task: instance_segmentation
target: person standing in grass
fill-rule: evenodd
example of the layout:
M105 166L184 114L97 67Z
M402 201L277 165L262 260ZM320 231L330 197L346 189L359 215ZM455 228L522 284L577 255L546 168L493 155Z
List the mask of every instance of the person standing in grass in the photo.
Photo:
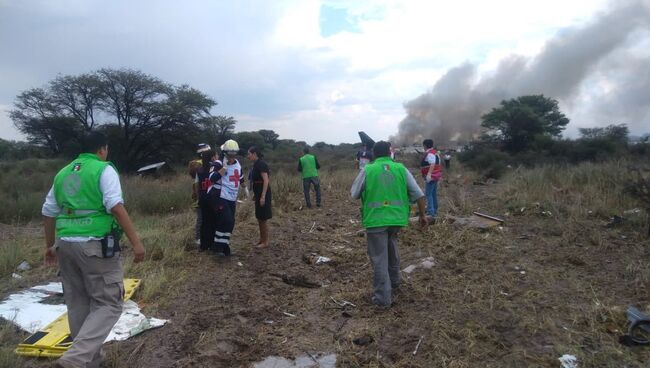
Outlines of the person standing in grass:
M398 246L398 233L400 228L408 226L410 206L409 202L416 202L419 210L419 221L422 226L426 225L424 194L411 174L403 164L394 162L390 157L390 143L381 140L373 146L374 162L367 164L364 170L360 171L353 183L351 190L352 199L362 199L362 221L367 233L368 254L374 270L373 284L374 290L371 302L376 305L383 306L390 306L392 302L392 291L400 286L400 260Z
M192 188L192 206L195 210L196 214L195 231L195 240L196 244L200 246L201 231L202 221L202 211L199 204L199 199L197 195L198 191L197 184L196 180L194 180ZM196 179L196 174L198 170L202 167L202 153L212 149L208 144L200 143L197 147L197 152L198 158L193 160L189 161L188 166L188 172L192 179Z
M213 181L212 172L221 168L221 163L216 160L216 154L213 149L202 151L201 156L202 165L196 170L194 188L195 192L195 196L198 200L202 221L201 220L199 251L214 250L214 236L216 229L218 200L220 196L221 185L218 182L218 178Z
M63 368L84 367L98 367L103 357L101 350L104 341L122 313L122 301L124 292L123 273L118 240L123 230L131 242L136 263L144 260L145 250L124 206L119 178L116 170L111 163L107 162L108 146L106 137L102 133L92 132L84 138L84 152L57 173L41 210L44 217L45 246L45 265L52 266L58 263L62 281L70 331L73 341L72 345L55 363L55 367Z
M420 165L422 176L425 182L425 190L427 201L427 215L433 218L437 216L438 207L437 190L437 185L442 175L441 161L438 153L436 149L434 149L434 143L432 139L425 139L423 142L423 146L426 151Z
M316 157L310 153L309 148L305 147L303 150L304 155L299 159L298 166L298 171L302 173L303 186L304 196L307 208L311 208L310 191L312 184L314 187L316 198L316 206L321 208L321 195L320 182L318 174L318 169L320 169L320 165Z
M268 220L272 218L272 197L270 183L270 170L268 164L264 161L262 152L255 145L248 150L247 156L253 163L253 167L250 172L249 181L252 188L255 205L255 215L258 221L260 235L260 239L257 245L258 248L267 248L269 245L269 231Z
M216 209L216 225L214 235L214 243L218 255L231 256L230 239L235 225L236 201L238 196L241 179L241 166L236 157L239 151L239 146L237 142L233 140L227 140L221 147L224 154L223 162L219 162L218 166L214 166L214 170L210 175L211 182L218 182L220 185L220 193Z

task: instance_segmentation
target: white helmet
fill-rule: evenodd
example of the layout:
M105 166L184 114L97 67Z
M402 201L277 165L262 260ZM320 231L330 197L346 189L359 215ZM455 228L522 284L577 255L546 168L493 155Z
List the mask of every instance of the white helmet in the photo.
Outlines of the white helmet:
M231 139L229 139L220 147L222 151L233 154L235 154L239 152L239 146L237 142Z

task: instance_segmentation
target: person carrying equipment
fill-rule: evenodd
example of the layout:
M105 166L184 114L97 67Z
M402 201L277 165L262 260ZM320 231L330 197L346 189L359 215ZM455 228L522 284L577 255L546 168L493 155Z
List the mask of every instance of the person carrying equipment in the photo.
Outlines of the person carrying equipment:
M299 159L298 166L298 171L302 173L303 186L303 190L307 208L311 208L310 191L311 186L313 184L316 195L316 206L321 208L321 193L320 182L318 174L318 169L320 169L320 165L316 157L310 153L309 148L305 147L303 150L304 155Z
M217 254L222 254L226 256L231 256L230 240L235 224L235 218L237 199L239 191L241 180L243 176L241 166L236 157L239 151L239 146L237 142L233 140L227 140L221 147L221 151L225 153L224 160L221 167L215 166L215 170L210 175L211 182L219 182L221 186L220 194L216 210L217 216L216 229L214 235L214 241Z
M106 136L93 131L84 138L84 151L74 160L58 172L42 206L46 247L45 252L45 265L52 266L58 263L67 308L72 346L56 361L55 368L98 367L103 357L101 348L110 331L121 315L124 286L119 241L122 231L126 234L132 245L135 263L144 261L145 250L125 208L118 174L113 165L107 161L108 147Z
M426 225L424 194L411 174L403 164L394 162L390 157L390 146L388 142L380 141L375 144L373 149L376 159L365 167L358 175L353 183L351 190L352 199L362 199L362 222L367 234L368 254L374 270L373 284L374 292L371 300L373 304L381 306L390 306L392 302L392 291L400 286L400 274L398 242L398 233L401 227L408 226L410 206L409 202L416 202L419 209L419 221L422 226Z

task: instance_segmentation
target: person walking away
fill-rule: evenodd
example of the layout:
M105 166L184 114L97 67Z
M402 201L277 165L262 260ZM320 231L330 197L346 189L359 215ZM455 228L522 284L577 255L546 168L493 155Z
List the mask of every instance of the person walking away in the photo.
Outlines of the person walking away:
M214 235L216 230L218 201L220 196L221 185L215 177L213 182L212 173L216 170L220 169L222 165L219 161L216 161L216 153L211 149L202 152L202 165L197 171L195 177L195 190L201 212L202 220L200 230L200 238L199 251L214 250Z
M214 241L217 254L221 254L228 256L232 255L230 246L232 233L234 229L237 199L239 191L242 175L242 169L240 164L236 157L239 151L239 146L237 142L233 140L227 140L221 147L224 154L223 162L221 167L215 167L215 171L211 175L211 181L217 181L222 185L217 207L217 218L216 229L214 235Z
M451 156L449 152L446 152L444 156L444 159L445 169L450 169L450 164Z
M305 147L303 150L304 155L299 159L298 166L298 171L302 173L303 189L307 208L311 208L310 191L312 184L314 187L316 198L316 206L321 208L321 193L320 182L318 174L318 169L320 169L320 165L316 157L310 153L309 148Z
M422 226L426 225L424 194L418 185L415 179L403 164L394 162L389 156L389 142L381 141L375 144L373 149L376 159L358 174L352 185L351 194L353 199L362 199L362 222L367 234L368 255L374 269L372 303L381 306L390 306L392 302L392 291L400 286L400 259L398 245L398 233L400 228L408 226L410 207L409 203L416 202L419 209L419 221Z
M425 183L425 193L427 200L427 207L426 211L427 215L433 218L437 216L438 205L437 194L437 186L442 174L440 158L438 152L433 147L433 139L425 139L423 142L423 146L425 150L425 154L421 162L421 173Z
M198 202L198 198L197 196L198 190L196 181L193 179L192 190L192 208L194 208L196 213L195 232L195 243L200 246L200 239L202 219L202 212ZM202 165L201 153L211 149L210 145L203 143L199 143L197 147L197 152L198 158L192 160L188 162L188 172L191 178L195 179L197 171Z
M249 159L253 162L253 167L250 173L250 178L249 182L252 187L253 197L255 204L255 215L258 221L260 235L260 239L257 245L258 248L268 248L270 239L268 220L272 218L272 195L270 183L270 170L268 165L263 159L263 153L255 146L249 148L247 155Z
M71 347L55 362L55 367L65 368L88 367L98 367L103 358L102 344L122 313L123 285L123 270L120 258L119 238L122 232L126 234L132 245L135 264L144 260L145 250L125 208L118 173L112 164L106 161L108 154L107 138L101 133L93 132L84 137L83 153L58 172L42 206L46 247L44 260L47 267L58 263L68 315L70 334L73 340Z
M357 153L355 161L355 167L357 170L361 170L369 163L374 159L373 154L371 150L367 148L367 144L363 143L361 148Z

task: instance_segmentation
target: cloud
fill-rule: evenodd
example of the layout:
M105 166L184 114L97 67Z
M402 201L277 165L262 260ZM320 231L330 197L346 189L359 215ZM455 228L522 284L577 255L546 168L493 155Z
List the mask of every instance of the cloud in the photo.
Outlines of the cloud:
M40 87L59 74L78 74L104 67L131 67L176 84L186 83L207 93L219 102L214 114L233 115L238 121L238 130L276 129L282 138L326 142L357 141L356 132L372 126L380 140L397 131L397 123L404 118L403 103L433 86L452 66L469 62L474 68L466 71L469 84L487 73L497 74L499 62L514 52L530 58L539 53L546 41L559 29L584 24L607 0L551 0L531 3L513 0L436 2L412 1L311 0L218 2L203 0L185 2L154 0L131 1L67 0L0 1L0 46L4 53L0 61L0 103L9 107L17 94L29 88ZM323 33L323 8L332 9L345 21ZM623 78L624 70L606 79Z

